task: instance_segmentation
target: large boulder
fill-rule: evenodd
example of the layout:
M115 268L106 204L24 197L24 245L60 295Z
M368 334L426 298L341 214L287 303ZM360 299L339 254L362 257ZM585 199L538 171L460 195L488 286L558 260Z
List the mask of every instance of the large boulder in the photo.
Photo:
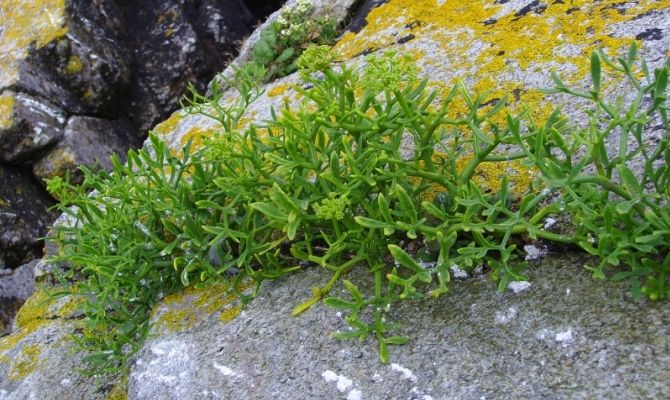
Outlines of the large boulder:
M392 347L389 365L379 363L376 341L338 341L329 334L348 328L340 312L319 303L300 316L290 317L292 307L311 295L309 288L325 283L330 275L322 269L308 270L262 285L259 296L241 310L237 298L226 296L219 286L187 291L167 297L155 307L153 336L132 362L127 382L127 399L178 399L255 398L259 399L362 398L438 399L528 398L584 399L597 398L662 398L670 389L668 349L670 316L664 303L653 303L628 296L626 285L584 279L583 265L590 260L573 253L538 261L528 270L532 284L523 291L497 292L495 283L481 276L454 283L449 294L436 300L407 302L391 312L390 317L402 323L401 331L412 337L408 345ZM66 300L37 310L33 307L45 298L39 292L21 311L18 329L10 336L0 340L0 399L47 399L104 398L111 389L123 387L123 381L111 375L99 386L74 371L84 366L80 354L71 352L67 333L76 333L77 325ZM364 286L372 284L359 269L347 276ZM343 295L341 287L334 294Z

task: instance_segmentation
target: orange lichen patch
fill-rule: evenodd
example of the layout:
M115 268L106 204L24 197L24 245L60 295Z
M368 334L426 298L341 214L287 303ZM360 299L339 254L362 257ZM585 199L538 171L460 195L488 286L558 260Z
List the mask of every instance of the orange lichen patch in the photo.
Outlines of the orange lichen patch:
M182 111L175 111L169 118L155 126L153 130L154 133L162 135L166 135L174 132L178 124L182 120L183 116Z
M75 56L71 56L68 60L68 61L63 71L67 74L75 74L81 72L83 69L83 65L82 61L79 57Z
M238 315L241 309L239 304L235 304L238 300L237 292L230 290L230 285L221 281L203 288L197 289L190 287L165 297L162 302L160 307L154 310L157 331L181 332L192 328L214 313L220 312L220 318L224 321L230 321ZM252 286L253 281L245 281L237 286L237 291L245 291Z
M253 110L248 112L244 116L240 118L236 125L235 129L242 131L257 120L258 111Z
M32 344L30 345L24 345L21 349L17 356L13 359L8 371L7 378L12 381L18 381L35 372L39 366L40 362L39 356L40 357L42 350L41 346Z
M412 36L412 43L421 42L414 47L433 49L433 55L426 55L423 69L437 69L445 75L461 79L477 93L492 90L492 96L499 97L514 91L527 74L548 76L550 70L561 67L564 80L569 84L579 82L589 75L588 54L601 46L609 55L618 54L636 38L632 37L616 37L610 34L609 27L632 20L652 10L670 8L670 0L643 0L627 3L629 7L626 12L621 12L609 2L596 2L589 0L576 0L561 2L542 2L534 9L507 13L510 4L496 4L488 0L456 1L416 0L391 0L372 10L367 17L367 25L358 33L348 32L336 45L334 49L345 57L353 57L367 50L394 46L400 37ZM518 103L528 103L534 108L543 97L529 87L523 86L514 100Z
M277 85L276 85L271 89L267 91L268 98L269 97L276 97L282 95L293 86L289 83L282 83Z
M15 100L14 101L14 96L8 93L3 93L0 97L0 130L9 129L13 124L13 112Z
M65 35L67 31L65 24L65 0L3 0L0 4L0 21L3 21L3 28L0 32L0 69L0 87L7 87L18 78L18 63L27 56L30 46L41 48L52 41Z

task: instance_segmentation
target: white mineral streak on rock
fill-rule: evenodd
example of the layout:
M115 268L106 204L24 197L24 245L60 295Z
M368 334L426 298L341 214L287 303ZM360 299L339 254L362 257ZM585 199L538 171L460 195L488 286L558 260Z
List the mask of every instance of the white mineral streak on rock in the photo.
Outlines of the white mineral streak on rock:
M508 288L512 290L515 293L519 293L524 291L531 287L531 283L526 281L513 281L508 283Z
M495 323L498 324L506 324L513 320L516 316L517 312L516 308L510 306L507 310L503 311L497 311L495 317Z
M223 376L238 377L242 375L236 372L228 366L222 365L216 362L213 362L213 367L219 371Z
M352 380L342 375L339 375L329 370L327 370L322 373L322 377L328 382L336 382L337 388L340 392L344 392L353 384Z
M357 389L354 389L350 391L347 396L347 400L360 400L362 399L362 395L361 391Z
M391 366L392 370L399 372L403 374L403 379L406 379L412 382L416 382L417 378L415 374L410 370L396 363L392 363Z
M564 347L565 346L566 346L573 342L574 340L573 336L572 331L573 330L569 329L567 331L556 333L555 338L556 341L562 343Z
M546 249L542 249L537 247L533 245L526 245L522 248L526 253L525 260L536 260L542 258L547 255L547 253Z

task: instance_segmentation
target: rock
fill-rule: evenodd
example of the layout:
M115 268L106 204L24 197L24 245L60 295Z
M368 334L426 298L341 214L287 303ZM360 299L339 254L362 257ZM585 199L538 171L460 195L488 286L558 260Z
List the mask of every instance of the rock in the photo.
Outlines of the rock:
M0 400L37 398L44 399L106 399L113 385L97 382L95 378L82 376L77 369L82 367L81 359L82 354L73 352L71 336L83 327L75 311L76 304L72 299L66 297L56 301L48 301L44 292L38 291L26 303L17 316L16 329L12 335L0 339ZM115 376L107 377L107 382L114 382Z
M12 66L16 69L13 81L4 82L3 87L10 87L17 91L31 93L53 102L69 113L102 116L114 116L118 96L129 83L130 71L129 67L130 59L126 51L120 44L117 37L120 23L118 10L112 1L98 1L94 3L79 0L61 1L49 1L44 5L31 6L20 0L11 0L11 10L4 9L5 14L0 16L0 20L13 17L19 26L14 27L12 34L25 35L27 28L20 24L36 24L42 28L41 35L48 35L48 39L30 47L31 41L27 38L24 46L13 49L9 56L16 59Z
M16 299L20 301L24 301L35 291L34 271L35 265L40 261L36 259L13 270L0 270L0 297Z
M80 163L90 166L97 162L104 168L109 168L108 155L114 152L124 155L129 147L138 145L155 122L165 118L176 108L189 81L202 88L235 55L237 42L250 32L255 19L241 0L205 0L196 2L177 0L135 2L122 0L8 0L0 3L0 133L0 163L19 164L33 170L39 180L69 171L75 174ZM3 224L0 229L0 260L15 256L2 254L6 241L14 242L20 237ZM21 195L12 195L16 201L30 202L34 192L25 192ZM26 233L18 242L34 242L42 233L29 239ZM33 178L23 174L27 180L19 186L33 186ZM49 197L42 188L36 198ZM9 187L0 187L0 194Z
M169 399L230 398L284 399L333 398L456 398L465 399L498 398L662 398L670 388L670 359L665 355L670 339L670 316L664 303L630 298L625 284L584 279L582 255L566 254L545 259L528 270L533 286L522 293L496 292L496 284L484 278L455 282L449 294L438 299L415 301L395 307L389 317L403 324L399 331L412 337L408 345L391 347L390 364L379 363L376 342L369 338L365 342L333 340L330 333L348 328L336 310L319 303L298 317L290 317L292 307L310 296L310 287L322 285L330 276L324 269L311 269L274 281L263 282L259 296L240 312L234 300L222 296L217 288L190 290L167 298L157 305L153 320L157 336L147 342L132 363L128 379L128 399L163 398ZM33 306L43 299L38 291L21 311L19 329L7 338L0 339L0 399L24 399L32 392L36 398L102 398L118 379L112 375L98 393L94 382L73 372L83 366L80 354L71 353L65 334L75 331L78 321L67 317L67 302L40 309L32 324L24 321L36 313ZM348 277L364 286L372 285L364 271L354 270ZM30 354L40 351L36 364L30 364ZM335 295L344 295L342 287L336 287Z
M189 329L172 333L164 331L147 342L130 370L128 398L238 398L279 399L346 398L357 390L363 398L449 398L470 399L493 398L659 398L670 389L670 360L666 355L670 317L664 304L629 298L626 285L584 279L584 259L580 255L566 254L533 266L529 271L533 286L523 293L497 292L495 283L483 278L454 283L449 294L438 299L408 302L392 310L390 318L403 324L399 332L411 337L408 345L391 347L389 365L379 363L376 342L370 338L363 342L332 339L331 332L347 329L347 325L335 309L319 304L297 317L290 317L292 307L311 295L309 288L322 285L330 276L322 270L310 269L274 282L264 282L258 297L232 321L224 323L216 312ZM365 286L373 285L362 271L354 271L347 277ZM193 315L207 315L202 309Z
M0 114L3 118L0 122L0 162L15 162L26 161L37 154L56 144L63 135L63 130L66 120L64 111L45 100L22 93L17 93L10 91L4 91L0 97Z
M110 157L115 153L123 163L128 150L138 145L136 137L127 137L129 129L129 123L123 119L114 121L90 117L71 117L68 122L63 137L59 146L53 149L32 166L34 174L41 180L64 175L66 171L74 171L78 166L83 165L93 169L100 168L110 171L112 167ZM83 177L79 172L73 175L75 183Z
M21 168L0 165L0 269L12 269L41 256L41 245L37 238L44 236L47 231L47 226L56 219L57 214L45 210L54 204L54 200L44 193L42 186L33 178L31 173Z
M0 307L0 337L11 332L10 328L15 314L18 309L35 290L34 267L40 260L34 260L14 270L8 269L0 270L0 303L3 307Z
M241 0L167 1L152 0L140 2L121 1L117 2L125 18L127 27L126 38L136 60L124 110L137 125L142 136L159 121L167 116L166 112L178 107L181 96L185 94L188 82L193 82L200 90L236 53L236 42L248 34L254 19Z

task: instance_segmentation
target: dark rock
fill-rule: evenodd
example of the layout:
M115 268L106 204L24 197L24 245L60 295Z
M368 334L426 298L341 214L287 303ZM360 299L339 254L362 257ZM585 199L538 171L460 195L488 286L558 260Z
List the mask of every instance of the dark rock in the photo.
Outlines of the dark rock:
M56 214L46 210L54 204L54 200L45 193L43 187L35 180L30 171L20 168L0 165L0 268L15 268L35 258L39 258L42 252L41 243L38 239L46 234L48 225L55 220Z
M53 145L61 138L66 120L64 112L46 100L28 95L24 93L17 93L10 91L4 91L0 97L0 113L2 113L0 124L0 161L7 162L19 162L29 160L33 156Z
M67 34L37 49L32 49L20 65L19 79L14 86L16 90L35 94L54 102L69 113L110 117L114 118L118 112L119 95L129 85L131 54L122 46L117 36L122 28L119 11L112 1L97 1L71 0L66 3L65 20Z
M91 168L101 168L109 171L112 167L110 157L115 153L123 163L125 161L127 152L130 148L138 146L137 138L128 137L129 123L123 119L114 121L89 117L71 117L67 124L61 143L33 165L33 171L35 176L42 180L56 176L62 176L67 171L73 171L73 181L78 182L82 177L80 172L75 169L81 165Z
M34 267L39 260L34 260L29 263L25 264L18 268L13 270L10 269L0 270L0 336L8 334L11 330L10 328L13 320L13 316L19 308L35 290Z
M250 32L254 19L241 0L224 0L174 1L153 0L140 2L124 0L116 1L124 16L127 29L125 37L134 55L133 73L123 110L137 124L140 136L177 108L189 82L193 82L201 90L208 81L227 64L236 53L236 43Z

